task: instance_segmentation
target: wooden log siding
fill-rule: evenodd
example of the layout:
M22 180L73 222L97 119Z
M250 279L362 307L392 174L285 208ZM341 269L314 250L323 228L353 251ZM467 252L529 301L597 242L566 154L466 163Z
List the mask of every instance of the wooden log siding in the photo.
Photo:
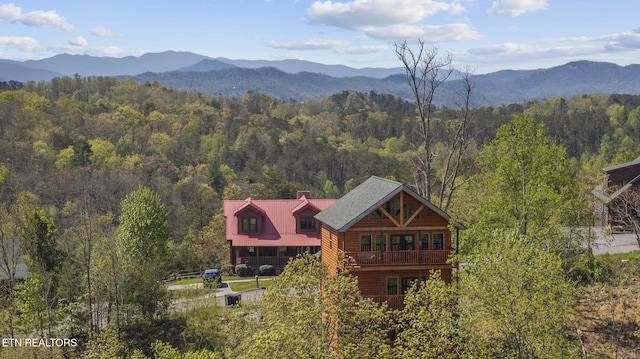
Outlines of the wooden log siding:
M341 242L339 238L339 234L335 231L323 224L321 234L322 250L321 257L323 262L327 265L328 271L330 275L334 275L338 273L341 269L341 265L339 262L339 245L341 245Z

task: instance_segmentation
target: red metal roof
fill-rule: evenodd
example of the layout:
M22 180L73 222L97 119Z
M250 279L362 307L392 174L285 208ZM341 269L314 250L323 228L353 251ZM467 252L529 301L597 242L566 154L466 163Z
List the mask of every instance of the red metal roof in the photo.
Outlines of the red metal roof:
M320 231L309 233L296 233L296 219L295 214L305 207L321 211L333 204L337 199L308 199L304 196L299 199L257 200L249 198L245 200L224 200L224 214L226 218L226 239L232 241L232 246L253 246L257 247L286 246L320 246ZM236 215L249 206L260 208L264 214L262 231L258 234L238 234L238 219Z

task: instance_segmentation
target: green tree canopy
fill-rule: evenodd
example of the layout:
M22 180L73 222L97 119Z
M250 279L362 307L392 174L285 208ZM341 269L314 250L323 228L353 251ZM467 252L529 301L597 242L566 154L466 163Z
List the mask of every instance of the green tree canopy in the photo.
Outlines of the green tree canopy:
M240 313L233 315L227 331L229 335L227 356L238 358L274 358L278 357L297 358L390 358L390 348L385 341L388 315L385 309L372 301L362 298L355 277L343 275L327 278L327 269L325 264L313 256L307 254L289 262L280 276L274 280L274 284L252 310L248 307Z
M400 314L400 321L398 325L398 334L394 348L398 357L405 358L452 358L459 358L461 353L461 333L458 317L458 295L453 286L444 282L441 277L439 272L432 272L426 281L417 281L406 294L404 300L405 307Z
M467 197L473 200L465 217L473 223L475 229L485 233L498 229L507 229L516 228L521 234L530 234L547 241L549 234L558 232L560 226L575 225L583 219L586 203L577 183L573 178L564 147L555 143L548 135L544 125L529 117L520 114L511 122L502 126L498 130L496 138L483 148L476 163L479 173L470 180Z
M562 258L554 252L545 250L530 237L519 234L516 230L498 231L481 243L475 255L466 258L466 269L461 272L460 280L461 294L461 324L467 335L465 351L469 358L561 358L570 357L573 345L568 335L569 323L576 302L574 288L565 278L562 266Z
M120 224L117 230L119 245L125 258L129 257L137 261L148 262L166 256L169 238L168 223L168 214L158 193L145 186L140 186L137 190L129 194L122 202L122 213L120 217Z

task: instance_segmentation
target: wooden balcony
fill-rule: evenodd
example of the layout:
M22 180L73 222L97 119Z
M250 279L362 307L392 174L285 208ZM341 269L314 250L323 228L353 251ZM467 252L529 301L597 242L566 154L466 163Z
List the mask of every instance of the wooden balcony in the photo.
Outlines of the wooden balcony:
M359 267L376 266L417 265L447 265L448 256L453 252L450 250L406 250L404 251L346 252L344 253L345 257L345 266L355 268Z
M369 295L363 295L363 298L371 299L375 302L379 303L386 302L390 308L397 309L402 309L404 306L404 295L379 295L375 296Z

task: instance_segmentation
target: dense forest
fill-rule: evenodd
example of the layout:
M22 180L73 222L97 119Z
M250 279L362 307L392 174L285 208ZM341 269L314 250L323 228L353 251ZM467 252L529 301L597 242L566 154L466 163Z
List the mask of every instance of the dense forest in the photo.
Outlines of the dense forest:
M425 194L415 169L425 148L420 135L416 104L390 95L346 91L319 100L284 101L251 91L238 98L180 91L154 83L139 83L107 77L76 78L56 78L48 82L2 83L0 87L0 238L3 244L2 274L5 278L2 295L1 337L37 332L42 336L62 330L66 337L88 338L108 323L115 324L117 333L134 332L144 317L153 322L165 319L162 287L156 281L173 270L218 266L228 270L221 205L224 199L263 198L294 198L297 190L309 190L315 198L338 198L372 175L396 179ZM487 169L500 168L491 158L510 158L496 139L518 136L503 129L508 123L547 141L540 143L567 166L558 170L558 188L571 187L583 210L590 208L584 200L591 189L601 182L600 167L630 160L640 154L640 96L591 94L567 98L555 98L480 108L440 108L433 111L430 149L435 187L445 188L447 175L442 168L452 153L450 139L461 121L465 119L464 158L460 159L458 177L453 179L448 212L464 223L482 223L479 206L469 199L492 187ZM22 250L31 275L21 281L6 249ZM195 349L216 350L221 338L217 337ZM572 281L593 280L595 274L573 273ZM589 225L593 218L582 214L575 225ZM557 208L565 210L566 197L558 197ZM140 243L136 233L148 233L148 242ZM436 189L429 198L439 205L438 193ZM520 234L527 235L537 224L533 223ZM540 264L553 269L555 261ZM499 213L499 207L482 213ZM535 119L535 126L522 119Z
M1 194L3 203L12 203L20 191L29 191L37 196L49 212L60 214L66 203L77 201L78 193L90 188L100 210L119 216L119 201L140 184L148 186L159 192L169 209L172 238L177 245L192 231L205 225L219 208L226 189L239 198L285 198L293 196L296 189L310 190L317 197L338 197L372 174L389 176L411 184L412 155L420 150L414 104L389 95L370 93L343 92L321 100L300 102L285 102L261 94L247 93L241 98L215 97L193 92L181 92L152 83L141 84L105 77L83 78L56 78L52 82L26 83L22 89L1 92L1 142L2 164L8 171ZM544 123L550 136L564 146L576 169L585 169L593 178L604 165L633 158L638 151L640 126L640 96L594 94L566 99L555 98L518 104L473 109L473 120L468 131L474 153L494 137L497 128L517 114L526 114ZM458 118L458 109L439 109L434 122L434 137L445 136L449 125ZM467 168L466 176L472 175L473 169ZM441 151L438 142L433 151Z

